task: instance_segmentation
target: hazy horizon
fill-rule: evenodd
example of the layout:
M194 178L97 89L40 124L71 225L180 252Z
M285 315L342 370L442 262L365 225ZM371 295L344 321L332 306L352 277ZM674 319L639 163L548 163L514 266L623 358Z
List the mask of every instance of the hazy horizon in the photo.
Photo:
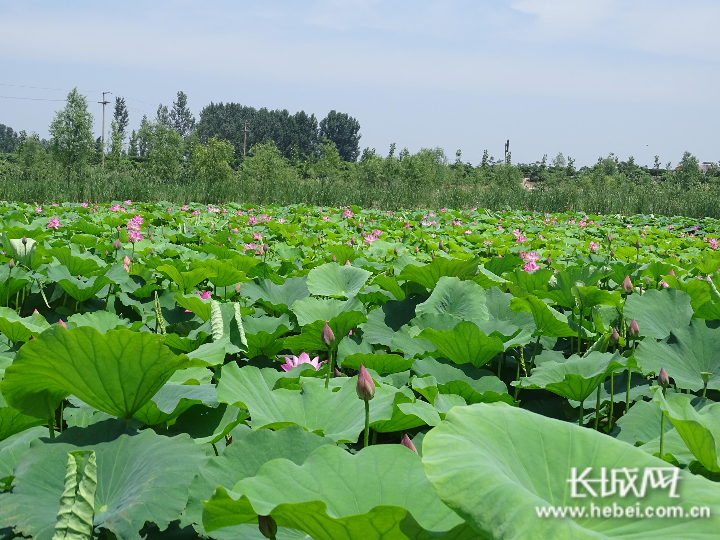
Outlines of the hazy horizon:
M720 107L713 98L719 82L720 33L714 28L720 17L720 3L698 0L684 2L597 0L396 1L314 0L300 5L287 0L257 4L223 1L209 3L156 1L151 6L135 1L100 6L87 0L61 5L49 1L1 2L0 30L3 34L0 123L46 137L49 124L63 102L6 99L10 96L60 101L75 86L89 98L98 136L101 123L100 90L126 97L130 113L130 129L137 128L144 113L153 118L159 102L170 106L178 89L185 92L194 115L212 101L314 113L321 120L332 108L350 114L361 122L361 148L371 147L384 156L393 141L399 149L443 148L450 161L461 148L464 162L479 163L484 149L501 158L505 139L510 139L513 162L535 162L547 154L549 162L559 152L574 158L577 166L589 165L612 151L623 160L632 154L640 165L652 165L654 155L675 165L687 149L703 161L720 160L713 131ZM112 104L106 112L106 130L112 115Z

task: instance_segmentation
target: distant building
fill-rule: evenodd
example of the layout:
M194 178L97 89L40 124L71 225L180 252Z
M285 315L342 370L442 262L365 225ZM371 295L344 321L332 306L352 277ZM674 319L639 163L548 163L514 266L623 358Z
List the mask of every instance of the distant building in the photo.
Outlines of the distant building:
M716 169L718 166L718 164L713 162L703 162L699 164L699 168L701 172L706 173L712 169Z

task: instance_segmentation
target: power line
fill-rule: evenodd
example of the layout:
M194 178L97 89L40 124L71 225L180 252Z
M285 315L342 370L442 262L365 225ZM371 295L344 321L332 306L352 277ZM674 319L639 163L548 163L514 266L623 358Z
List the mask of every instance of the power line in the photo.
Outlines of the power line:
M0 86L5 86L21 88L38 89L42 90L63 91L67 91L67 89L54 88L44 87L29 86L23 85L18 85L6 83L0 83ZM86 92L90 92L101 93L100 91L90 90L79 90L77 91Z
M57 99L35 98L24 97L10 96L0 96L0 98L7 99L29 100L36 101L45 101L60 102L64 102L68 100L66 99Z

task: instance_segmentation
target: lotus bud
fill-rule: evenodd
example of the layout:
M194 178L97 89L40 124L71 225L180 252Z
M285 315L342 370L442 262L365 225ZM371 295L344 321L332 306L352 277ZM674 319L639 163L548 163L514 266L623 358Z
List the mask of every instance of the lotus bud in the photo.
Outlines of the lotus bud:
M358 376L356 389L358 397L364 401L369 401L374 398L375 390L374 381L362 363L361 365Z
M443 250L444 248L442 240L440 240L438 245L438 249Z
M121 243L119 239L116 239L113 245L115 251L118 251L121 247Z
M639 334L639 327L637 321L633 318L628 329L628 334L632 337L637 337Z
M354 244L355 242L354 236L351 236L350 241L351 244Z
M670 383L668 375L664 368L661 368L657 379L658 383L661 387L666 388L668 387Z
M621 287L622 291L628 294L632 292L633 288L632 283L629 277L629 275L626 275L626 277L623 281Z
M33 315L35 314L39 314L38 310L36 309L34 309L33 314Z
M337 260L336 256L334 253L331 258L332 262L336 262Z
M435 253L433 253L435 252L431 253L431 257L434 261L435 255Z
M611 335L609 339L610 344L616 345L619 341L619 334L616 328L615 329L613 326Z
M258 523L259 529L262 535L266 538L271 540L275 540L277 532L277 525L274 519L270 516L266 516L258 515Z
M641 246L640 241L639 239L638 239L635 244L636 249L639 250Z
M67 326L65 322L61 319L59 319L58 324L64 328L67 329Z
M334 370L334 377L341 377L343 376L341 372L336 368Z
M671 269L669 273L669 275L674 276L675 276L675 273L673 269Z
M235 287L235 293L238 294L240 293L241 285L241 283L237 283Z
M15 263L13 258L11 258L8 264L9 268L12 269L15 267Z
M415 248L415 249L416 254L419 250L419 246L416 245Z
M615 253L614 254L614 250L611 250L610 252L610 256L613 257L614 257Z
M323 344L327 347L331 347L335 341L335 337L333 331L326 321L322 330L321 337Z
M418 453L416 448L413 443L410 439L406 433L403 437L401 444L407 448L408 448L417 454Z
M646 278L645 284L645 288L648 289L650 284L650 282L649 278Z
M23 236L21 242L22 240L22 244L25 245L27 244L27 240L26 236Z
M398 256L398 250L396 246L394 249L394 255L397 256Z
M548 267L552 265L552 260L550 255L548 255L545 261L545 262Z
M345 263L345 266L351 266L351 263L349 259L347 259Z
M612 243L613 239L613 237L612 232L609 232L608 235L608 239L609 243Z
M313 241L312 247L315 248L317 247L317 244L314 242Z

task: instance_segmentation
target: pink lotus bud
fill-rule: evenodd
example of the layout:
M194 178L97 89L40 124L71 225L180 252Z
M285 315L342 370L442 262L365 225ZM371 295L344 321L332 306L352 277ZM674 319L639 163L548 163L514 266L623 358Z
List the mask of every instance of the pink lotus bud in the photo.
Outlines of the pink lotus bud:
M322 330L321 337L323 344L327 347L331 347L335 341L335 337L333 332L327 322L326 322Z
M632 292L633 288L632 283L629 277L629 275L626 275L626 277L623 281L621 287L622 291L628 294Z
M15 263L13 258L11 258L8 264L9 268L12 269L15 267Z
M37 314L39 313L37 309L34 309L33 314Z
M636 242L635 247L639 250L641 246L639 238Z
M416 254L419 250L419 248L416 244L415 249Z
M615 253L614 254L614 250L610 250L610 256L613 257L614 257Z
M25 245L27 244L27 240L26 236L23 236L21 242L22 240L22 244Z
M646 278L645 283L645 288L648 289L650 284L649 278Z
M611 335L609 339L609 342L614 345L618 343L619 341L619 334L616 328L615 329L613 326Z
M346 259L345 266L351 266L351 263L349 259L347 261Z
M337 260L336 256L337 255L333 254L331 260L333 261L331 262L336 262Z
M241 283L237 283L235 287L235 290L236 294L239 294L241 286Z
M612 232L609 232L608 235L608 239L609 243L612 243L613 239L613 237Z
M314 241L312 245L313 248L317 247L317 245Z
M336 368L334 370L334 377L341 377L343 376L341 372Z
M639 327L637 321L633 318L628 329L628 334L632 337L637 337L639 334Z
M396 246L394 249L394 255L397 256L398 256L398 250Z
M548 267L552 265L552 260L550 256L551 255L548 255L545 262Z
M358 397L364 401L369 401L374 398L375 390L374 381L362 363L361 365L358 376L356 389Z
M444 248L442 241L443 240L440 240L438 245L438 249L443 250Z
M659 385L663 387L663 388L667 388L668 387L670 383L668 375L664 368L661 368L657 380Z
M418 453L416 448L411 440L407 434L406 433L403 437L401 444L402 445L408 448L417 454Z
M674 276L675 276L675 273L673 269L671 269L669 273L669 275Z
M277 532L277 525L274 519L270 516L266 516L258 515L258 522L259 530L264 537L271 540L275 540Z
M65 322L61 319L58 322L59 325L66 329L67 329L67 326Z
M354 236L351 236L350 241L351 244L354 244L355 242Z
M113 246L116 251L120 249L121 247L121 243L119 239L116 239L113 245Z

